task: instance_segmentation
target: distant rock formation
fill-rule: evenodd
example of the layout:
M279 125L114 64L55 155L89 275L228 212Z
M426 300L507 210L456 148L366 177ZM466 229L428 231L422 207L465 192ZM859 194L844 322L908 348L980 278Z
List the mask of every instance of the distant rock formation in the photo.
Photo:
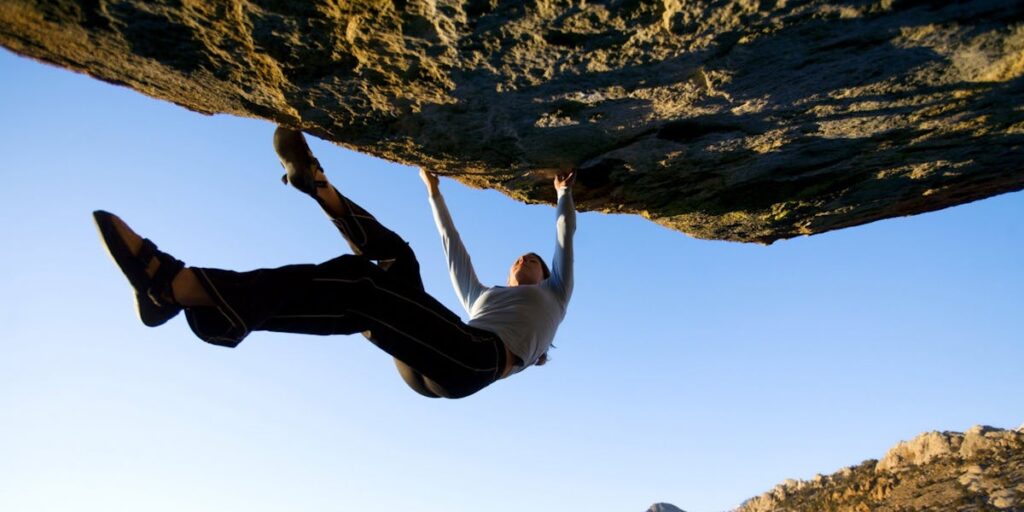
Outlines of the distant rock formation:
M793 512L845 511L855 512L1024 510L1024 429L1004 430L981 426L976 426L965 433L947 432L932 432L923 434L908 442L900 442L880 460L870 460L828 476L817 475L810 481L787 480L770 491L745 502L736 512L788 511Z
M686 512L671 504L665 503L656 503L649 508L647 512Z
M997 0L861 0L848 2L764 0L610 0L572 1L427 0L154 2L137 0L5 0L0 3L0 44L18 53L81 72L204 113L230 113L290 125L351 148L394 161L428 167L473 185L495 188L523 202L553 201L550 178L554 168L580 166L578 203L582 209L640 214L660 224L703 238L766 242L941 208L1024 188L1024 2Z

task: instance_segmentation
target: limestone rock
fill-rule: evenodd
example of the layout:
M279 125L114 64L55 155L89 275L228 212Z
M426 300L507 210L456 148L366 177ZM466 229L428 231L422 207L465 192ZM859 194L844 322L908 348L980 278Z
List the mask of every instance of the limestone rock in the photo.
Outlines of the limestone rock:
M884 458L877 464L876 469L880 471L885 470L893 471L910 466L925 464L937 458L951 455L959 446L961 438L944 433L930 432L919 436L910 442L902 442L888 452Z
M857 466L845 468L831 476L817 476L809 481L787 480L770 491L747 501L736 510L740 512L765 512L783 510L793 512L808 512L825 510L890 512L916 510L968 511L983 510L1024 510L1024 431L977 426L964 433L950 432L928 432L910 441L897 444L879 461L869 460Z
M475 186L495 188L523 201L553 201L549 178L557 167L580 167L577 201L582 209L640 214L663 225L703 238L764 242L932 210L1024 188L1024 107L1024 3L1001 0L936 1L862 0L847 2L763 0L631 0L502 2L498 0L363 0L359 1L189 0L3 0L0 4L0 44L12 50L202 112L255 117L293 126L350 148L398 162L426 166Z

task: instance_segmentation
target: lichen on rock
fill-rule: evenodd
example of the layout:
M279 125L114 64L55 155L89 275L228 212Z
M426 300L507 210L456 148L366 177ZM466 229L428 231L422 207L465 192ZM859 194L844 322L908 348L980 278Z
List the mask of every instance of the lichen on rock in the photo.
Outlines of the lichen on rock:
M1024 3L987 0L924 2L905 0L864 0L842 3L727 0L690 2L633 0L500 2L496 0L392 0L276 2L265 0L143 2L136 0L7 0L0 3L0 43L14 52L82 72L200 112L256 117L296 127L338 144L397 162L428 167L472 185L497 189L523 202L553 201L549 178L558 168L580 167L577 197L581 209L637 214L692 236L762 243L941 208L1024 188L1024 22Z

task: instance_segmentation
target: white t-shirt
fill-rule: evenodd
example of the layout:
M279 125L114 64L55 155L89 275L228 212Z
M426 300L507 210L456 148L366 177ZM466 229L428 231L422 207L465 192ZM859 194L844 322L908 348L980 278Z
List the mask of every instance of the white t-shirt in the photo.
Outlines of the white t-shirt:
M571 192L562 188L558 192L555 253L552 259L550 277L536 285L486 287L480 283L473 268L471 260L456 229L441 194L429 198L448 261L452 283L463 306L470 316L468 325L498 334L510 351L525 362L524 368L514 368L513 374L532 364L549 349L558 326L564 317L573 287L573 256L572 239L576 226L574 205Z

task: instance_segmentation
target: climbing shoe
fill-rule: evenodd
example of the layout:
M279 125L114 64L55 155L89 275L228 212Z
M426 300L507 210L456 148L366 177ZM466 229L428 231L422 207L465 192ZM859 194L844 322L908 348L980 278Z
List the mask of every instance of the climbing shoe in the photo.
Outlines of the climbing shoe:
M170 255L159 250L150 240L143 238L141 246L137 252L133 253L115 226L119 223L124 224L122 220L109 212L99 210L92 213L105 246L114 261L127 278L135 292L136 307L140 318L145 325L153 327L163 324L178 314L183 308L174 300L171 284L174 278L184 267L184 263ZM159 263L153 275L147 275L147 269L155 258Z
M317 188L323 188L327 187L327 181L322 178L322 168L317 160L313 155L302 133L288 128L279 126L274 132L274 148L286 173L281 178L283 183L290 184L302 192L315 197Z

